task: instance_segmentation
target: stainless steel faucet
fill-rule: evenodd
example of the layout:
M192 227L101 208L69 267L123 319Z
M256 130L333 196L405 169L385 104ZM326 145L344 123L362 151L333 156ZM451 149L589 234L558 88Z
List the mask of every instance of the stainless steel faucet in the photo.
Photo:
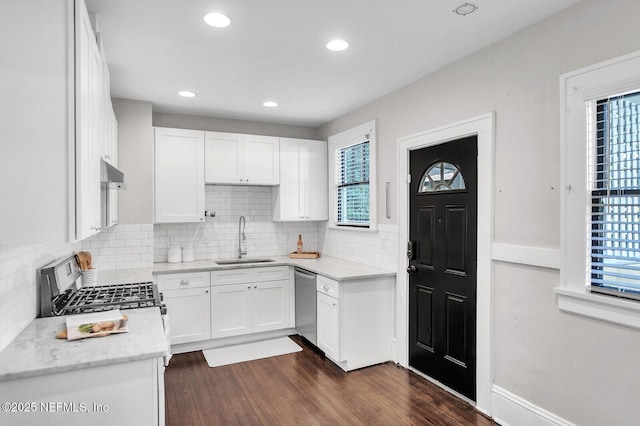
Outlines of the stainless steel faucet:
M246 223L245 222L245 218L244 216L240 216L239 220L238 249L238 259L242 258L242 255L246 255L247 253L246 246L244 250L243 249L243 243L246 243L245 228Z

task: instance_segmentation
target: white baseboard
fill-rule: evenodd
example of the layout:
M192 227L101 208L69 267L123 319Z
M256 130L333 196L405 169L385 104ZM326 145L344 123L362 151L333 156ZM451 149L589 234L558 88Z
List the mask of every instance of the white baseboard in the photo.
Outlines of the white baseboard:
M396 338L394 338L393 340L392 338L391 351L391 358L395 363L399 363L398 356L398 342Z
M503 426L575 426L574 424L542 408L537 406L526 400L498 386L492 385L492 413L494 421Z

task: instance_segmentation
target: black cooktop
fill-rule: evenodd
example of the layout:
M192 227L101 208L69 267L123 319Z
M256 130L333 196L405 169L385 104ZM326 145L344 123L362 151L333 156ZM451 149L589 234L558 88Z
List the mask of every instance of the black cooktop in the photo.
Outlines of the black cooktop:
M145 282L141 283L134 283L83 287L77 290L67 293L63 307L58 310L57 315L66 315L83 313L98 312L115 309L129 309L160 306L162 309L161 298L156 286L151 282Z

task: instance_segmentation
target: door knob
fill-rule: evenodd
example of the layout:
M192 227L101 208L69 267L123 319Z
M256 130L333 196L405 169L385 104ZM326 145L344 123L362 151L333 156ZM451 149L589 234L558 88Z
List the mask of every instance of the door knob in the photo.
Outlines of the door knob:
M407 273L412 274L417 272L417 268L413 265L409 265L407 268Z

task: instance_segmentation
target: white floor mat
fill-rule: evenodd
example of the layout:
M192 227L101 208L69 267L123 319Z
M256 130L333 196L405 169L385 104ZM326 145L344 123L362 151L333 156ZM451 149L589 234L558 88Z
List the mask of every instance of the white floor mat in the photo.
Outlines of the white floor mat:
M249 361L287 354L302 351L301 347L287 337L280 338L255 342L213 349L202 351L209 366L214 367Z

